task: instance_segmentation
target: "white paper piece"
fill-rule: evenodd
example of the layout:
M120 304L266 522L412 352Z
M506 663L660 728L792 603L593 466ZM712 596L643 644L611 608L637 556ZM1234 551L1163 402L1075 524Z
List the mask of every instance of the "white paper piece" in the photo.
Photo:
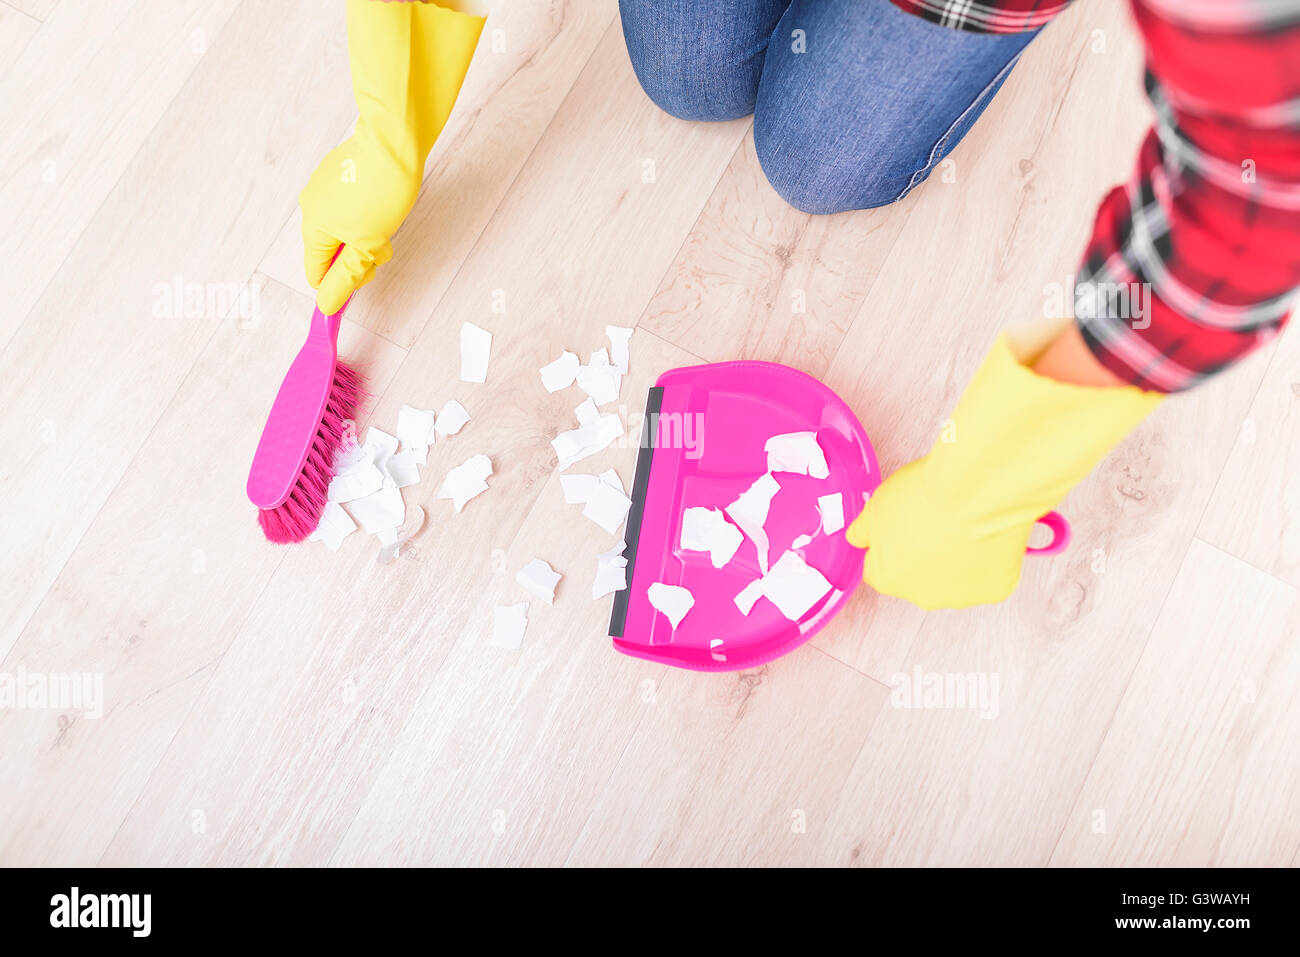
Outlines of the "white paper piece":
M714 638L710 640L710 651L712 659L716 661L723 662L727 661L725 652L723 639Z
M602 406L618 399L621 387L621 375L617 369L609 363L608 353L603 348L591 354L589 365L579 367L576 378L577 384L594 402L597 406Z
M492 474L491 462L487 455L480 454L472 457L465 462L449 471L437 495L439 499L452 499L455 510L458 514L469 500L488 489L485 479Z
M546 561L539 559L533 559L516 574L516 582L526 590L540 598L548 604L553 604L555 590L562 576L554 571Z
M399 489L416 484L420 481L417 453L415 449L407 449L391 456L385 461L384 470L391 486Z
M615 469L611 468L599 474L599 480L604 483L621 492L625 491L624 486L620 477Z
M812 536L807 534L801 534L795 538L791 545L791 549L797 549L805 547L812 543Z
M686 509L684 514L680 542L682 550L709 551L712 565L716 568L721 568L731 560L743 541L742 533L737 527L729 523L721 510L714 508L691 507Z
M404 449L411 449L426 447L434 442L435 436L434 428L435 416L433 410L421 410L404 404L399 411L396 433L396 437Z
M842 492L828 495L819 496L817 500L818 508L821 516L822 532L829 534L837 532L844 528L845 523Z
M822 450L817 442L815 433L810 431L780 434L769 438L765 444L768 460L768 472L789 472L807 475L819 479L828 478L829 472Z
M402 547L419 533L424 525L426 517L425 509L415 505L409 512L405 524L398 528L376 534L381 542L381 547L376 557L376 564L391 564L399 555Z
M600 418L600 414L594 401L589 397L574 410L575 416L581 426L590 426L595 424Z
M564 350L559 358L540 369L540 373L544 386L549 393L554 393L573 384L580 366L580 358L575 354Z
M755 545L760 569L765 575L768 570L768 559L769 543L764 528L772 498L780 490L780 486L770 473L765 473L734 501L723 510Z
M797 621L832 589L831 583L816 569L808 565L800 555L793 551L785 551L762 580L762 594L773 602L784 616L793 621Z
M585 504L590 496L591 491L600 481L597 476L588 474L560 474L560 482L566 504Z
M463 381L481 383L486 381L492 338L491 333L471 323L467 322L462 325L460 336L461 354L461 366L460 377Z
M606 595L627 588L626 558L622 554L626 545L621 542L609 551L598 555L596 573L592 588L592 599L599 599Z
M321 516L319 524L308 538L313 541L322 541L333 552L337 552L344 538L356 529L356 524L343 508L335 502L327 502Z
M364 449L374 464L382 468L383 461L396 452L398 448L399 442L397 438L371 425L367 431L364 443Z
M763 593L763 579L760 578L750 582L742 591L735 596L734 601L742 614L749 615L755 602Z
M656 582L648 586L647 597L653 607L668 618L674 630L694 605L693 594L685 587Z
M395 528L403 524L405 516L405 509L401 493L396 487L383 487L378 491L349 503L349 509L352 515L366 532L374 534L382 530Z
M376 492L385 484L385 473L367 458L334 475L328 487L327 501L339 503L350 502Z
M587 500L581 513L593 521L606 531L611 533L616 532L623 523L632 505L632 501L621 489L602 480L597 482L589 491Z
M634 330L630 327L606 326L605 332L611 343L610 349L611 363L621 375L627 375L629 370L629 342Z
M624 433L624 428L617 412L603 416L594 423L558 435L552 442L559 461L558 470L562 471L571 465L606 448Z
M517 649L521 646L527 624L528 602L522 602L517 604L495 607L492 637L489 642L490 647L509 649Z
M444 436L457 434L466 423L470 421L470 416L463 406L456 400L448 400L442 408L437 417L435 428L436 432Z

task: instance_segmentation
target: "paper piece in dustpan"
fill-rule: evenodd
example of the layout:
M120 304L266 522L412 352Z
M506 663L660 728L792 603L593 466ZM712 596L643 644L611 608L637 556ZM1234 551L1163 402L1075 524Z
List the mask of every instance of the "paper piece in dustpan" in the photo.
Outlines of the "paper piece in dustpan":
M672 628L675 629L694 605L694 599L690 590L682 586L656 582L649 585L647 595L650 604L670 621Z
M769 472L788 472L806 475L819 480L829 477L829 470L823 453L818 443L814 432L806 431L771 436L765 444Z
M767 574L769 542L764 529L772 499L780 489L780 485L770 473L765 473L734 501L723 510L755 545L759 567L762 573Z
M709 552L713 568L721 568L730 561L743 542L743 535L737 527L729 523L721 509L689 506L684 512L681 530L680 544L682 549Z

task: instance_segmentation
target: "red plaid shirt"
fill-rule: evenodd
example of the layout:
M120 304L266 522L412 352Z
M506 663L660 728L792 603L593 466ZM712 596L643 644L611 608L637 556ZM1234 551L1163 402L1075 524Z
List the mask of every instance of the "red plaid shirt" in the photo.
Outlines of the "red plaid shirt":
M1103 199L1078 277L1075 312L1082 334L1099 361L1118 377L1147 389L1169 392L1192 387L1273 337L1283 326L1300 284L1300 0L1131 0L1147 51L1146 89L1158 117L1140 149L1133 178ZM977 32L1022 32L1038 28L1060 13L1071 0L892 0L898 7L945 26Z

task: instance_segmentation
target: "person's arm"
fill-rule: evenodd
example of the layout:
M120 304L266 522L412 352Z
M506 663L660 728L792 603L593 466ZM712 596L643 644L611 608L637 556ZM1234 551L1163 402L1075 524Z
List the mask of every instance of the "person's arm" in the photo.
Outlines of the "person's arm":
M449 115L474 52L484 18L461 10L478 6L465 0L389 2L381 0L347 0L348 48L352 82L359 115L354 134L325 156L300 195L305 271L322 313L332 314L392 256L391 239L415 203L422 180L425 161Z
M1147 87L1158 121L1144 143L1132 182L1111 192L1100 206L1081 272L1075 324L1000 337L951 416L953 425L927 456L906 466L883 482L847 533L852 544L867 548L863 578L878 590L933 609L999 601L1015 588L1034 519L1056 505L1166 394L1196 385L1277 334L1300 282L1300 11L1293 5L1223 0L1134 0L1134 13L1149 53Z

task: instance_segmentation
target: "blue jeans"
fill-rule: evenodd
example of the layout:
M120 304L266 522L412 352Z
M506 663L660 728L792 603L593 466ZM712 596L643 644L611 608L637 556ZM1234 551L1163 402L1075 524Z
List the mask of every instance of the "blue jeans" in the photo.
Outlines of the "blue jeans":
M789 204L812 214L882 206L899 200L919 184L968 131L987 106L1036 32L1008 35L977 34L950 29L903 12L886 0L620 0L621 23L633 68L645 92L664 111L687 120L726 120L754 114L754 141L760 163L771 185Z

